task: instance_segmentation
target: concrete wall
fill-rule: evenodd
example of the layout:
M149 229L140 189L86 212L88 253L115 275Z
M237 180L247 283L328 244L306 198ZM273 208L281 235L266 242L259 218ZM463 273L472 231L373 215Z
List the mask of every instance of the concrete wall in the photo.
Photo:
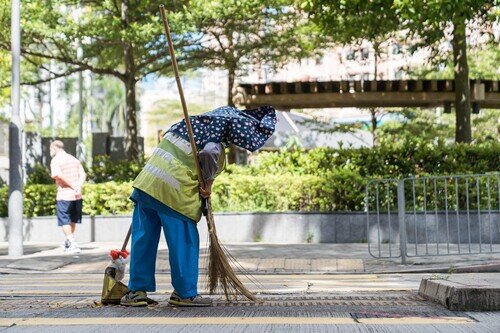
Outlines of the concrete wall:
M337 243L366 242L368 238L374 243L378 238L378 224L375 216L371 215L369 228L367 228L366 212L334 213L292 213L221 213L215 215L217 231L220 239L225 242L244 242L259 241L273 243ZM97 216L93 218L85 215L82 225L77 228L77 238L80 242L101 241L122 241L128 229L131 220L131 216ZM45 242L62 241L63 236L54 216L33 218L24 220L24 233L26 241ZM497 210L491 214L485 213L481 214L482 236L482 241L489 243L490 227L493 243L500 244L500 214ZM424 241L426 222L429 242L435 242L437 233L436 216L428 215L425 221L423 214L417 214L417 235L420 243ZM399 240L397 214L391 214L391 224L388 216L381 214L380 219L381 241L388 241L390 229L394 240ZM469 222L472 242L477 242L479 234L479 221L477 216L469 215ZM444 242L447 238L446 217L443 213L438 213L440 242ZM468 240L467 214L460 213L461 242ZM414 242L414 216L409 213L406 217L409 243ZM449 216L448 221L450 233L450 242L456 242L457 228L456 220ZM0 217L0 240L7 240L8 219ZM198 225L201 240L207 239L207 227L203 218Z
M215 216L217 231L220 239L225 242L245 242L258 241L276 243L303 243L308 241L315 243L331 243L360 242L366 240L365 213L353 213L324 214L316 213L257 213L253 214L243 213L222 213ZM93 218L84 215L82 225L77 228L77 238L80 242L101 241L122 241L131 221L131 216L97 216ZM24 219L24 231L25 241L42 242L62 241L63 237L60 229L57 225L56 217L52 216ZM7 240L8 218L0 218L0 240ZM203 218L198 225L201 240L207 239L207 227Z
M472 211L468 214L464 211L460 211L457 218L456 212L449 212L448 215L444 212L438 211L437 213L431 212L427 214L420 213L412 214L406 214L405 218L407 239L408 243L413 243L418 242L418 244L429 243L458 243L460 234L460 243L468 243L470 237L470 243L489 243L500 244L500 215L499 211L493 211L490 213L486 211L481 211L480 214ZM381 242L387 242L391 239L399 243L399 235L398 214L393 214L381 213L378 219L376 214L370 214L369 225L369 240L373 243L377 243L379 235L378 230L380 230L380 238ZM378 221L380 221L380 229L378 226Z

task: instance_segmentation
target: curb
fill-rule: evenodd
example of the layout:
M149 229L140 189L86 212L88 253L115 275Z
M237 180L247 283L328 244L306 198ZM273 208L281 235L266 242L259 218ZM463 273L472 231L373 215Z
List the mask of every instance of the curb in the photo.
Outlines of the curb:
M470 286L455 282L441 279L433 280L429 278L423 278L419 288L418 294L424 298L441 304L453 311L496 311L500 310L500 287L494 287L490 285L472 285Z

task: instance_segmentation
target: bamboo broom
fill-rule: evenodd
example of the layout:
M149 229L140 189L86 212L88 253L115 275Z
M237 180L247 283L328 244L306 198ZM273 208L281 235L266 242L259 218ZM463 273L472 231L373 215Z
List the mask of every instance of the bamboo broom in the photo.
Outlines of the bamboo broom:
M228 301L231 294L235 299L238 294L244 296L250 300L256 302L257 300L256 296L249 291L238 278L228 260L227 254L233 262L237 264L235 260L220 243L216 233L214 218L212 212L210 199L204 200L205 209L205 213L208 229L210 242L209 247L209 259L208 270L209 290L211 294L219 290L223 292ZM179 75L178 65L175 56L174 49L164 5L160 5L160 11L162 18L168 43L169 51L182 106L187 130L197 171L198 180L200 184L204 184L200 167L197 150L190 121L186 103Z

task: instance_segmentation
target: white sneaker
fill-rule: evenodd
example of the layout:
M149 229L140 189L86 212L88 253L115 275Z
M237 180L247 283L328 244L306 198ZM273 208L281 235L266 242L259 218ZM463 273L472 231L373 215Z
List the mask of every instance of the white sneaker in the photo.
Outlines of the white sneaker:
M65 252L68 253L81 253L81 250L76 243L77 242L72 242L69 247L65 248Z
M68 241L67 239L62 243L61 243L60 247L64 249L65 251L70 245L69 239Z

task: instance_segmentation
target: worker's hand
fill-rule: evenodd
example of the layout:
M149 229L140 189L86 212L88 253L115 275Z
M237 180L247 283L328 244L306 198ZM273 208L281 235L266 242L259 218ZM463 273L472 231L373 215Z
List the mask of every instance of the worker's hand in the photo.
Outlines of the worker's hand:
M202 198L206 198L205 199L210 197L212 188L213 181L206 181L205 184L201 184L199 190L199 192Z

